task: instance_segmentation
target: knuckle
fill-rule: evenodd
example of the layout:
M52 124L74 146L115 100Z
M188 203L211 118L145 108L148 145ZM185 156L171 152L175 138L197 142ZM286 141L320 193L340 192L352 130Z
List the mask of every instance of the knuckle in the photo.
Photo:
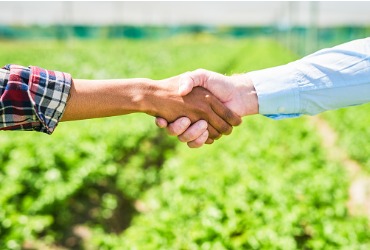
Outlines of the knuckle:
M205 132L200 136L194 140L195 143L201 145L203 145L206 141L208 137L208 133L207 131Z
M183 134L178 136L178 139L183 142L189 142L191 137L193 136L193 133L191 132L186 132Z
M194 143L200 147L201 146L205 143L205 140L201 139L198 139L194 140Z
M231 133L232 129L232 127L230 125L224 124L220 127L220 132L223 134L227 134L228 132Z
M173 135L179 135L183 133L187 128L190 123L190 121L188 122L184 119L186 118L181 118L170 124L169 129L169 130L172 134Z
M185 140L187 139L183 137L185 136L178 136L178 140L182 142L188 142L188 140Z
M172 135L173 136L179 135L176 133L176 128L171 124L167 129L168 134Z
M197 144L196 142L192 141L193 142L188 142L187 144L189 148L198 148L202 146L202 144Z
M208 110L212 110L212 107L211 109L210 104L215 102L215 98L213 98L213 97L207 90L203 90L204 98L207 103L207 105L205 105L205 109L206 107L208 112Z

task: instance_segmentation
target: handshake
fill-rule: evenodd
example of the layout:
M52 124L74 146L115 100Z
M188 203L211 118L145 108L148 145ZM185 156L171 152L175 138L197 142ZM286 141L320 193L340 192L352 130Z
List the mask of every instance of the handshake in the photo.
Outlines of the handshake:
M204 144L211 144L223 135L227 135L231 133L234 126L240 125L241 121L241 117L258 113L258 99L252 82L246 74L240 75L227 76L214 72L202 69L199 69L194 71L185 73L178 76L163 80L160 80L159 88L154 90L155 95L159 95L151 101L151 108L145 112L156 117L156 125L161 128L166 128L170 135L178 136L179 140L187 143L189 147L194 148L200 147Z
M187 143L189 147L194 148L207 144L211 144L223 135L231 134L233 127L241 124L241 117L259 113L257 95L253 83L246 74L229 76L202 69L197 70L166 79L160 80L154 80L143 78L96 80L74 79L64 113L61 121L68 121L120 115L141 112L156 117L156 124L162 128L166 127L169 134L178 136L179 140Z

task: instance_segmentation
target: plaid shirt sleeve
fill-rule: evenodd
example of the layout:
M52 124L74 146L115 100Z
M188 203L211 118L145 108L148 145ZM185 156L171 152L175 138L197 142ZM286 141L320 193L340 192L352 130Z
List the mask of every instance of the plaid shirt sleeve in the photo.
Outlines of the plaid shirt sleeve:
M26 67L15 65L7 65L0 70L0 130L18 130L37 131L52 134L56 127L64 112L72 81L70 74L56 71L51 71L34 66Z

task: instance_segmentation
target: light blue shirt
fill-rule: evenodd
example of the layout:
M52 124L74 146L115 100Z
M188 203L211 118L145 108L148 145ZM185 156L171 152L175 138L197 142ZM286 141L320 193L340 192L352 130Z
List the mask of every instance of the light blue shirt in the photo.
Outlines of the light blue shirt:
M303 114L314 115L327 110L331 110L370 102L370 38L356 40L328 49L324 49L298 60L285 65L261 70L248 73L254 84L257 93L259 105L259 113L275 119L279 119L299 116Z

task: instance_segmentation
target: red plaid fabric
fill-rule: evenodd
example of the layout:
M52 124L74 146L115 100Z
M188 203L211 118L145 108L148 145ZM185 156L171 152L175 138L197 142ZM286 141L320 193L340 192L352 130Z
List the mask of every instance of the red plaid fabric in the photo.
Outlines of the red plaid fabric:
M49 134L53 132L64 112L72 81L70 74L56 71L51 71L34 66L26 67L15 65L7 65L0 70L0 130L30 130L42 132Z

